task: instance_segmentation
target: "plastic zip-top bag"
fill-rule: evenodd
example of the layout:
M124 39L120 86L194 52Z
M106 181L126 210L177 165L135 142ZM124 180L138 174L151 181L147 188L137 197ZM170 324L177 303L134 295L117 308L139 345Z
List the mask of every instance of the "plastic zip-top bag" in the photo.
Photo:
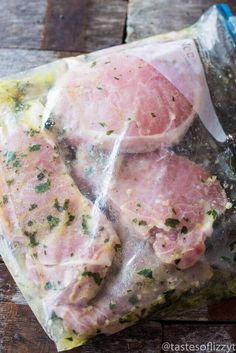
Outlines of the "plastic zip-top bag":
M74 58L67 58L0 81L0 224L0 254L43 328L56 344L59 351L73 348L100 334L112 334L151 314L160 317L177 308L185 309L194 304L236 295L235 175L236 44L235 19L226 5L216 5L204 14L196 24L180 32L173 32Z

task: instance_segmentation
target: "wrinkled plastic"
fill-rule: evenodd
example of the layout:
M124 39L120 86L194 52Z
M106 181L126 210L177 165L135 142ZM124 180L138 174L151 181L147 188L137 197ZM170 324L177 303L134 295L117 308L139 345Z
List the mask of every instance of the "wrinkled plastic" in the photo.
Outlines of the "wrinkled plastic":
M74 58L67 58L0 81L0 182L1 188L0 221L1 227L0 254L43 328L61 350L71 349L98 335L114 333L151 314L158 318L177 309L185 310L193 305L236 295L235 198L235 130L236 85L235 19L224 4L213 7L194 25L185 30L154 37Z

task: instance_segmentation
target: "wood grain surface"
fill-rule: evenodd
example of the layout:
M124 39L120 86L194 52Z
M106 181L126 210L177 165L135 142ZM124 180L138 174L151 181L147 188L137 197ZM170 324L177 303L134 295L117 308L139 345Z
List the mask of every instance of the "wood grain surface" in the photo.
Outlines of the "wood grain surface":
M126 41L128 42L161 33L179 30L193 24L211 5L224 2L229 4L232 10L236 13L236 1L206 0L157 0L159 1L151 0L130 0L129 2L127 26L127 34Z
M40 65L68 55L75 55L128 41L171 30L176 30L193 23L214 1L205 0L132 0L60 0L0 0L0 77ZM175 344L191 343L198 344L203 344L210 341L221 344L229 344L236 343L236 299L230 299L212 305L168 316L162 322L146 321L110 337L97 340L83 347L73 350L74 353L119 353L123 352L136 353L156 353L161 351L161 344L166 341ZM5 266L0 259L0 353L56 353L55 347L41 328L17 287ZM236 2L232 0L227 2L236 12Z

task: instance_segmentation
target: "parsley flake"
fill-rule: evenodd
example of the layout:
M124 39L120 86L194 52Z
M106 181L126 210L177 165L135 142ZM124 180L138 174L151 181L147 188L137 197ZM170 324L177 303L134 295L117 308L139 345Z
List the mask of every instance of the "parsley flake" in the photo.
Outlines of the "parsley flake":
M35 144L30 146L29 147L29 152L39 151L41 149L41 145L39 144Z
M208 210L207 212L207 216L208 215L212 216L215 221L218 215L217 211L213 209L212 210Z
M176 226L180 223L178 219L172 218L167 218L165 222L165 225L172 228L176 228Z
M82 274L82 276L85 276L92 277L95 282L98 286L100 285L103 279L100 275L99 273L95 272L88 271L84 271Z
M30 205L29 211L31 211L38 207L38 205L34 203Z
M49 190L50 188L50 180L47 180L47 182L40 184L36 186L35 187L35 192L38 193L43 193Z
M151 279L153 278L153 274L151 269L146 268L138 272L138 275L145 276L143 277Z
M60 221L60 219L51 215L49 215L48 217L47 215L47 220L49 224L50 228L51 231L54 227L58 226L58 225Z
M112 134L114 131L115 130L109 130L106 132L106 136L107 134L108 136Z

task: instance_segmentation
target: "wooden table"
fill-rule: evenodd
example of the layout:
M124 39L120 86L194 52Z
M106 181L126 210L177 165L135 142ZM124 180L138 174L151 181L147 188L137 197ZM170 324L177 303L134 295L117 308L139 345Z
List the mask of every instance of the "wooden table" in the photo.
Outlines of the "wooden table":
M129 4L126 0L0 0L0 76L6 75L30 68L63 57L96 50L104 47L118 44L145 36L170 30L176 30L193 23L214 1L206 0L130 0ZM186 343L203 344L210 341L220 344L231 344L236 343L236 300L232 299L217 304L183 313L167 318L161 322L147 321L105 339L94 342L72 351L83 353L114 353L119 352L152 353L161 351L161 343L167 341L176 344ZM52 353L56 352L55 346L46 336L14 283L5 266L0 259L0 353ZM227 1L236 14L236 0Z

